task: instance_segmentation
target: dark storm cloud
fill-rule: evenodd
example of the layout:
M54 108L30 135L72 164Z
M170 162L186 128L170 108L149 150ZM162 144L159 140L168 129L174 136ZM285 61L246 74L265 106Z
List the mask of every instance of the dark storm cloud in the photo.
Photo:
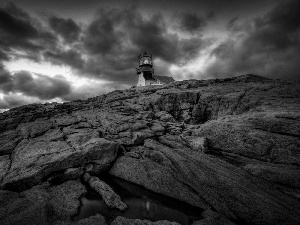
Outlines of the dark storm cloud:
M155 56L160 58L169 63L174 63L180 59L180 55L181 53L179 47L179 39L177 34L171 33L167 30L167 26L163 17L159 14L147 20L141 18L137 18L134 25L130 27L128 27L129 31L129 38L132 42L135 47L142 52L143 50L147 50L151 52Z
M19 106L26 104L28 104L28 102L24 101L25 100L19 98L15 98L13 99L8 96L4 96L3 99L0 99L0 114L4 108L4 110L14 107Z
M32 38L36 38L38 34L37 30L34 28L28 19L28 17L24 18L19 16L19 9L18 9L12 4L11 4L6 8L0 8L0 32L1 30L0 37L0 45L2 45L2 47L18 46L19 47L21 46L27 48L36 48L38 47L31 43L28 40ZM15 15L12 14L16 11ZM16 9L18 10L13 10Z
M65 50L67 51L58 50L57 52L46 51L44 54L45 59L52 62L53 64L62 65L68 65L72 67L73 68L79 69L83 68L83 67L85 63L83 59L82 58L81 54L73 49L69 50Z
M53 16L49 18L49 23L51 28L57 33L63 37L65 41L71 43L78 40L81 29L73 20L69 18L69 19L60 18Z
M7 60L7 53L15 58L23 57L37 61L43 59L57 65L67 65L74 69L81 76L89 76L104 80L116 82L120 84L134 84L136 80L135 68L138 64L137 56L142 52L147 51L151 52L155 58L159 58L168 65L176 64L180 66L184 65L195 58L200 50L208 44L207 40L202 40L201 31L189 38L179 38L178 34L169 30L170 25L164 16L157 14L147 17L140 12L138 8L129 8L125 9L111 8L102 8L97 11L96 17L92 22L82 29L71 19L66 19L53 16L47 19L52 30L48 31L41 25L41 21L31 16L13 4L9 4L4 7L0 8L2 17L5 18L5 23L0 23L0 53L5 52L6 54L0 54L0 60ZM185 28L179 26L178 31L186 31L187 26L191 26L187 29L201 30L205 25L205 21L198 21L198 19L204 19L204 17L199 17L195 14L182 14ZM60 35L65 42L61 44L55 35ZM16 52L15 50L21 50L25 54ZM193 22L188 20L197 20Z
M242 25L240 24L239 23L239 18L240 17L236 16L231 19L230 20L227 24L225 28L230 31L233 32L237 32L241 30L242 28L238 25Z
M0 92L6 92L11 89L12 85L12 80L11 75L8 71L4 69L3 65L0 64Z
M103 94L116 90L121 90L130 88L130 86L116 83L100 84L96 85L91 83L92 84L85 84L79 87L75 88L68 94L62 97L62 100L65 101L70 101L80 99L85 99L97 96Z
M58 97L64 96L70 92L70 84L63 76L59 76L51 77L35 74L35 76L25 71L21 71L13 75L9 73L9 72L2 68L0 71L0 92L5 94L12 93L21 93L26 96L36 97L43 100L52 99Z
M207 78L222 76L230 76L245 73L255 73L272 77L286 77L294 78L293 74L299 74L300 59L299 54L299 3L295 1L267 0L254 0L248 1L230 0L226 1L190 0L139 1L124 1L120 0L106 1L92 0L88 1L76 0L55 0L51 1L31 0L10 0L17 3L0 6L0 64L5 61L16 60L21 57L43 63L43 60L59 65L69 65L77 76L109 81L113 83L98 86L96 81L92 86L89 82L79 87L72 86L62 77L50 77L24 72L20 72L13 75L0 66L0 90L5 95L0 104L0 108L16 106L54 98L65 100L90 97L115 89L120 89L136 84L136 74L135 69L138 65L137 55L147 50L153 54L155 60L154 65L155 73L161 75L170 75L182 79L187 79L191 69L184 67L177 69L177 74L170 74L172 64L178 67L187 65L198 57L200 52L203 56L210 48L213 41L203 38L213 34L227 36L223 32L224 20L229 21L226 27L229 38L214 49L211 55L215 61L206 71ZM103 7L97 11L93 20L91 16L98 7ZM273 9L269 10L277 2L283 2ZM204 31L208 31L209 35L204 35ZM252 22L245 22L246 18ZM130 9L131 4L136 5Z
M206 46L208 42L202 39L201 35L188 38L182 39L176 33L172 32L168 29L168 25L164 17L160 14L156 14L146 19L137 9L99 9L98 16L88 27L83 36L83 40L85 48L91 57L87 62L85 72L106 80L117 81L124 83L132 83L135 79L135 70L134 68L138 66L137 57L141 52L148 51L152 53L154 57L159 58L168 64L176 64L183 65L196 57L200 49Z
M6 53L0 50L0 61L8 61L10 58Z
M38 54L38 52L50 46L54 46L56 42L56 37L51 33L46 31L37 20L33 20L28 14L17 7L11 3L1 8L0 6L0 50L11 51L14 49L25 51L31 54Z
M11 108L28 104L37 103L40 101L38 98L32 98L24 96L17 95L11 94L10 95L6 95L2 98L4 99L0 99L0 112L4 111L3 110L3 109L7 109Z
M111 52L117 48L120 48L120 41L123 34L116 30L116 26L120 23L120 17L116 10L108 10L100 9L98 14L98 18L96 19L88 26L84 40L84 44L86 49L92 54L96 54L100 53L100 54L104 55Z
M277 78L300 79L300 69L298 66L300 62L300 40L299 36L300 30L300 2L296 0L291 1L286 1L279 4L273 9L264 15L253 20L250 25L246 23L242 24L238 24L236 19L231 20L229 26L231 29L231 34L234 38L229 39L218 46L212 53L216 58L216 62L207 70L208 74L215 76L230 76L245 73L254 73L270 77Z
M17 8L14 4L10 3L11 4L6 5L6 7L0 8L0 26L2 31L8 34L13 35L19 36L22 35L26 38L37 37L38 33L36 29L31 23L29 15L21 10L21 9Z
M201 15L194 13L196 12L182 12L180 13L176 13L174 16L177 21L177 25L181 30L189 32L193 34L193 33L201 31L206 26L208 21L214 17L214 13L212 12L209 13L205 16L199 16Z
M49 77L47 76L36 74L32 75L32 74L26 71L21 71L13 75L3 67L3 66L0 62L0 92L3 96L0 100L0 112L6 109L27 104L36 103L47 100L50 100L54 98L62 98L70 94L71 90L71 86L67 80L62 76Z
M273 51L277 51L286 50L290 47L299 47L300 41L299 42L300 16L300 2L296 0L291 0L280 4L271 11L265 16L255 20L255 27L256 29L246 41L246 44L259 45L257 46L265 49L269 49Z

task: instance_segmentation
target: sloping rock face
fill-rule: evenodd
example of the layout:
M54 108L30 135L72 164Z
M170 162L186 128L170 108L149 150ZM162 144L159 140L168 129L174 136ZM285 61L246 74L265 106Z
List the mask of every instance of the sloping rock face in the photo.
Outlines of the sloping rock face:
M282 192L275 189L270 184L251 175L244 170L236 167L229 163L201 152L196 152L192 151L187 148L173 149L158 142L153 140L146 140L143 151L139 151L140 157L123 156L119 158L110 172L111 174L144 186L155 191L189 203L202 208L213 208L235 221L245 222L251 224L297 224L299 217L299 201L287 196L282 196ZM285 222L288 216L290 220L288 223Z
M25 191L47 181L55 185L68 180L81 177L86 173L97 175L104 173L119 177L143 186L155 192L170 196L210 212L216 213L220 219L205 218L201 223L209 223L213 220L232 222L239 224L300 224L300 218L300 84L267 79L252 74L233 78L200 81L194 80L175 82L167 85L134 88L118 91L83 101L75 101L62 104L37 104L15 108L0 114L0 176L1 188L18 196L18 192Z

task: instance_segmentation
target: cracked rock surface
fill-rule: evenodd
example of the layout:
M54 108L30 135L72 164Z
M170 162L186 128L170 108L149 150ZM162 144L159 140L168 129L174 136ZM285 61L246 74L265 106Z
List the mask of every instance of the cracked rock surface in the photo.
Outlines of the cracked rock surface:
M72 223L69 215L77 213L80 194L84 193L84 187L78 179L87 173L95 177L102 174L119 177L142 186L152 191L172 197L198 207L210 214L194 224L217 224L222 222L240 224L300 224L300 84L269 79L254 75L244 75L239 77L210 80L192 80L176 82L166 85L134 88L116 91L93 98L63 103L34 104L15 108L0 114L0 161L1 203L0 224L21 224L22 218L34 224ZM70 205L66 199L61 201L49 201L49 196L59 199L63 192L75 203ZM67 182L73 182L74 188L69 188L69 192L63 191L71 184ZM40 212L38 217L31 216L36 209ZM101 216L89 219L93 221L103 220ZM39 198L33 197L32 192Z

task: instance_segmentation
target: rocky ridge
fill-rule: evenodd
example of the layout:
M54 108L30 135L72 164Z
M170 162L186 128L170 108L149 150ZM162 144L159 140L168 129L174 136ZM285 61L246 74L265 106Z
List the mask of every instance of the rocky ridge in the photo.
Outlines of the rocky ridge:
M72 223L72 217L78 212L79 198L84 192L86 183L79 180L87 173L94 176L109 174L143 186L155 192L181 200L217 216L208 216L194 224L219 224L220 220L230 224L300 224L300 84L269 79L253 75L245 75L233 78L209 80L191 80L172 83L168 85L133 88L121 91L115 91L108 94L82 101L80 100L66 103L36 104L19 107L0 114L0 175L1 189L0 196L4 203L0 206L1 224L12 224L17 220L19 225L29 221L33 224ZM50 200L64 192L54 191L64 189L71 183L79 189L70 189L68 200L55 201ZM35 218L33 213L36 208L43 211L41 218ZM32 207L26 208L29 202L35 202ZM104 220L95 216L92 221ZM70 206L69 201L78 202Z

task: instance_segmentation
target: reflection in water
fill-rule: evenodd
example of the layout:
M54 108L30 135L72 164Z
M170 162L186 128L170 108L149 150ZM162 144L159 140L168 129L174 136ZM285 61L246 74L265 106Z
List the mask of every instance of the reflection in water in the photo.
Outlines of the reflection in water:
M147 200L146 205L147 213L150 209L150 202L148 201Z
M99 195L91 191L86 195L81 198L82 205L78 215L73 219L76 221L99 213L109 219L113 218L120 215L129 218L148 219L152 221L163 220L175 221L183 225L187 225L192 223L192 221L201 219L202 210L200 209L170 198L149 191L144 188L126 181L116 178L107 179L100 178L110 185L128 206L129 208L123 212L115 209L108 209Z

